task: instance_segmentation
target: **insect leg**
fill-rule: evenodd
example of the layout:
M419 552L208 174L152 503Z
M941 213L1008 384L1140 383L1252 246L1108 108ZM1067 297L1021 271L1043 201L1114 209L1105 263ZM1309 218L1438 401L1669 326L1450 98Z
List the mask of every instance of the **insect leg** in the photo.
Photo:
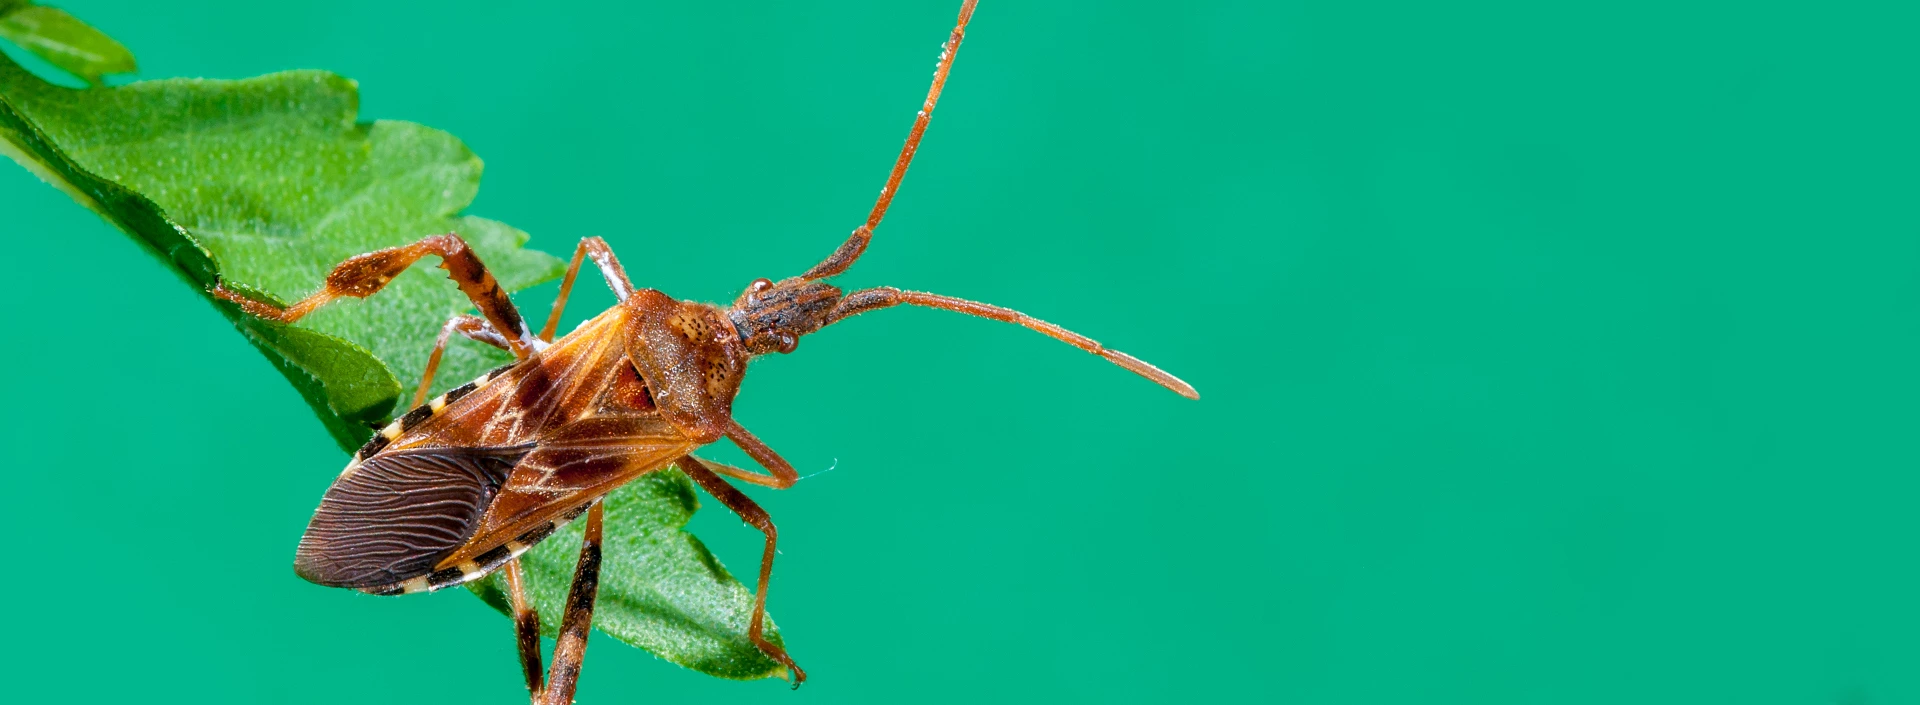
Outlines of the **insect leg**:
M510 350L508 341L484 319L459 313L448 320L439 334L432 350L415 397L412 406L417 407L424 404L445 348L451 334L457 332L472 340L492 345L504 350Z
M762 473L756 473L735 466L710 459L695 457L710 470L722 476L743 480L764 486L773 486L766 483L767 476ZM785 489L782 487L775 487L775 489Z
M677 461L678 467L710 494L737 514L742 520L760 530L766 538L748 635L750 639L768 656L789 668L793 674L793 685L796 689L806 678L806 674L781 647L764 639L765 607L773 560L776 554L777 531L768 514L745 494L719 477L703 462L691 456L686 456Z
M560 288L550 315L539 337L544 341L551 341L554 335L579 269L585 257L591 256L600 269L607 283L619 300L625 301L633 291L634 287L615 256L601 237L584 237L577 247Z
M540 648L540 624L537 612L527 599L524 590L524 577L519 559L515 558L506 564L505 573L514 614L517 647L530 696L538 698L542 691L543 669Z
M957 23L943 47L930 89L885 185L866 222L854 230L851 236L829 257L802 275L803 279L813 280L835 276L849 269L865 250L889 207L912 160L942 91L954 59L978 0L964 0Z
M904 291L890 287L879 287L848 293L827 316L827 325L861 313L904 304L946 310L1026 327L1103 358L1190 399L1198 399L1199 395L1192 386L1148 363L1116 350L1107 349L1096 341L1061 327L1010 309L958 298L922 292Z
M569 592L544 696L545 705L571 705L577 686L591 625L592 612L597 592L601 555L603 505L595 502L588 514L580 557Z
M290 324L332 300L342 297L364 298L375 293L419 259L428 255L440 256L442 267L497 331L504 334L510 350L521 360L541 347L505 292L477 256L456 233L428 236L413 244L354 256L337 265L326 278L322 290L286 308L253 299L217 285L211 292L217 297L237 304L250 315Z
M772 472L771 476L752 472L718 463L712 470L736 479L777 489L788 489L798 480L798 473L788 462L735 421L729 418L725 435L757 462Z

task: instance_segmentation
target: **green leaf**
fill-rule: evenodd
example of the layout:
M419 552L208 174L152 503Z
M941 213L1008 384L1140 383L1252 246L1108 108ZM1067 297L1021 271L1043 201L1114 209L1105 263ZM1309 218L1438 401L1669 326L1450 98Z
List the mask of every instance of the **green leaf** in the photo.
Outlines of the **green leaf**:
M134 58L126 48L103 33L57 8L33 4L24 0L0 0L0 37L14 42L56 66L94 85L103 84L102 75L112 73L130 73L137 70Z
M728 573L696 537L681 529L698 507L693 483L675 468L650 473L606 497L602 580L593 620L598 630L682 666L715 676L740 680L790 676L785 667L766 657L746 636L754 594ZM529 599L539 611L545 635L556 635L567 589L577 561L585 521L577 520L524 555L521 560L530 578ZM468 587L504 614L511 614L504 576L498 572ZM784 644L769 616L766 626L769 641Z
M550 255L521 249L527 235L498 222L456 215L476 195L482 162L450 134L406 122L356 123L357 91L352 81L323 72L290 72L239 81L179 80L149 81L122 87L75 90L47 84L10 61L0 61L0 123L15 158L146 244L203 292L218 279L235 288L287 304L315 290L331 267L352 255L410 242L430 233L459 231L510 292L557 277L564 264ZM256 320L223 303L220 307L298 387L344 449L361 444L420 376L440 323L471 308L469 301L433 268L415 267L374 297L331 304L290 327ZM435 382L441 389L457 385L510 358L500 351L463 342L449 347Z
M238 81L166 80L79 91L48 84L0 54L0 150L143 244L195 289L204 292L216 282L285 304L313 292L333 265L350 256L450 230L461 232L509 292L555 278L564 264L547 254L521 249L527 235L501 223L458 214L476 194L482 163L456 139L443 132L404 122L356 123L357 92L352 81L324 72L291 72ZM676 663L721 677L745 679L784 675L745 636L752 597L683 526L697 507L690 482L675 470L645 476L609 497L605 561L595 624L609 634ZM290 326L258 320L221 301L215 305L292 382L344 450L353 450L393 413L396 401L418 379L440 323L471 305L435 268L414 267L372 298L334 303ZM527 559L532 594L547 620L558 620L582 529L576 527L532 550ZM510 358L499 350L457 339L444 356L435 387L451 388Z

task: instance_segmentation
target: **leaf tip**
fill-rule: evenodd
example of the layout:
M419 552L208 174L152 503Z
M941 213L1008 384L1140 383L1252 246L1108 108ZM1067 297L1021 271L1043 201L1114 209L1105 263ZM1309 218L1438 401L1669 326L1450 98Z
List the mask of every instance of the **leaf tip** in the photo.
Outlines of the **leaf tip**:
M90 87L104 86L104 75L137 72L136 60L128 49L106 34L60 9L24 1L0 2L0 36L13 42L56 67L79 78Z

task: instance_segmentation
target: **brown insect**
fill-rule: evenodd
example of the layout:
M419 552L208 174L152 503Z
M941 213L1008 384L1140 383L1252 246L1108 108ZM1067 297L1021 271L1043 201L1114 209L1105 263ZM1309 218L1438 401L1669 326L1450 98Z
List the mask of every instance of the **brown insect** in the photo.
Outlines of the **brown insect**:
M592 236L579 243L547 322L537 337L478 258L456 234L435 235L409 245L351 257L330 272L321 291L285 308L216 287L212 293L256 316L290 324L337 297L369 297L422 257L434 255L483 316L456 316L442 327L411 409L359 450L325 495L297 549L295 571L312 582L381 594L418 593L456 586L505 567L526 683L536 703L571 703L590 627L600 559L603 495L644 474L675 465L766 537L748 635L768 656L791 669L796 688L807 676L782 649L762 637L765 603L777 533L766 512L722 476L783 490L799 479L793 467L734 420L730 410L750 357L794 350L800 337L857 314L903 304L948 310L1025 326L1097 355L1192 399L1199 396L1189 384L1139 360L1059 327L1008 309L945 296L880 287L846 293L823 281L846 271L862 254L891 202L928 123L977 0L966 0L943 52L927 97L870 217L832 255L796 278L755 281L728 307L678 300L656 290L635 288L604 241ZM526 599L518 556L583 512L588 520L547 683L543 684L537 617ZM425 399L448 337L454 333L508 350L517 360L430 401ZM588 257L596 264L620 302L555 342L552 336L580 267ZM695 458L692 451L725 437L771 473L763 474Z

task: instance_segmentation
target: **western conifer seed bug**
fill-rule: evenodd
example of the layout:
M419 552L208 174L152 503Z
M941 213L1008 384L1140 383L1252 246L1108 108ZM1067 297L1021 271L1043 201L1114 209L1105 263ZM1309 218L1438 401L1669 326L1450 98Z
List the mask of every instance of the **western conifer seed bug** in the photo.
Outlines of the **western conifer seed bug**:
M418 260L433 254L482 315L455 315L441 330L410 410L380 431L356 453L324 496L296 550L295 570L310 582L385 595L425 592L456 586L504 568L526 684L536 704L563 705L573 702L598 585L604 495L643 474L674 465L766 537L748 636L768 656L791 670L795 688L807 677L788 654L761 635L777 532L765 511L722 477L783 490L799 479L794 467L734 420L730 411L749 359L760 354L793 352L800 337L855 315L902 304L942 309L1024 326L1101 357L1191 399L1198 393L1179 378L1078 334L1005 308L940 295L882 287L846 292L824 281L848 270L866 249L918 147L977 2L965 0L912 129L869 216L830 256L804 273L781 281L755 280L729 307L677 300L657 290L635 288L604 240L590 236L579 243L546 323L537 336L478 258L456 234L433 235L410 245L354 256L332 269L320 291L285 308L216 286L212 293L261 318L291 323L337 297L369 297ZM582 513L587 517L584 540L548 673L543 679L537 616L526 598L518 556ZM445 344L453 333L510 351L517 360L431 400L425 399ZM620 302L556 341L554 331L581 266L590 257ZM695 458L696 448L727 437L769 472L759 473Z

